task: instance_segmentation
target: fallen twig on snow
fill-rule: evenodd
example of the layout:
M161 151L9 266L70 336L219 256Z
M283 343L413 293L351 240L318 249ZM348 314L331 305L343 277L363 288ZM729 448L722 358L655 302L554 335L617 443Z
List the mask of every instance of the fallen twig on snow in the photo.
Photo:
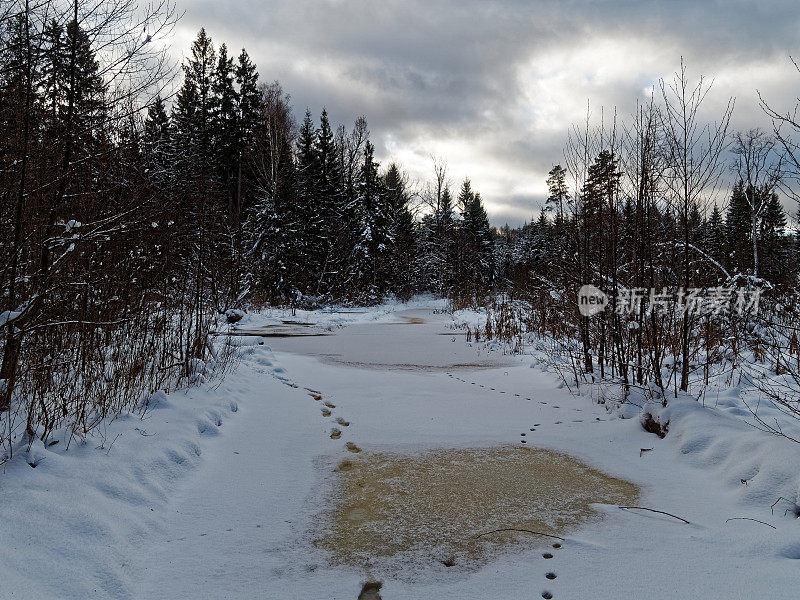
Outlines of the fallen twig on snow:
M665 515L672 517L683 522L687 524L691 524L690 521L683 518L667 512L649 508L640 506L617 506L621 509L628 510L635 509L648 511Z
M733 520L747 520L752 521L766 525L774 529L778 529L776 527L768 523L753 518L741 517L736 517L732 518L726 519L726 523Z
M774 515L774 507L782 500L792 505L792 508L785 510L784 516L790 512L790 511L794 513L796 517L800 518L800 507L797 503L790 500L786 498L781 496L771 505L771 511Z
M532 530L515 528L502 528L481 533L474 535L472 539L495 533L504 532L521 532L533 534L558 539L562 541L566 541L565 538L558 536L550 534Z

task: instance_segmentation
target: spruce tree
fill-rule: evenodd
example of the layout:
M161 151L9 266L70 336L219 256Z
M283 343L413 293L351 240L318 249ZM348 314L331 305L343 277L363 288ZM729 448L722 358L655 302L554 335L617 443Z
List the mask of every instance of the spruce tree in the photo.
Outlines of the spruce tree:
M170 120L167 114L164 101L158 95L148 108L147 116L145 120L143 138L143 152L146 167L151 177L156 181L163 184L169 181L171 174L172 162L171 127Z
M452 196L449 188L446 184L442 190L433 213L423 218L423 223L425 235L426 277L434 291L443 295L450 294L452 283L452 258L455 245L456 224L454 216Z
M217 164L213 156L214 146L215 101L213 88L216 68L216 54L210 37L201 29L191 48L191 58L183 65L184 81L177 95L173 110L175 173L176 191L183 212L178 235L187 276L192 285L190 302L194 316L194 330L187 337L186 355L201 357L205 354L206 341L203 337L207 312L206 306L221 295L220 280L214 275L225 270L223 266L230 257L229 247L222 243L221 224L225 222L225 204L221 197L214 171Z
M358 177L356 214L357 240L353 254L354 262L351 268L355 281L360 283L362 289L370 300L378 300L386 293L388 286L388 260L391 255L393 240L390 210L386 192L378 172L379 165L374 159L374 145L367 140L364 151L364 160Z
M322 274L320 280L324 291L329 292L332 286L334 274L345 259L344 253L340 250L347 240L343 230L345 226L344 218L344 197L342 167L333 132L328 117L327 110L323 108L314 148L316 155L316 170L320 234L322 246L321 250L324 254Z
M777 194L772 194L767 201L763 211L759 228L759 258L760 262L759 275L775 284L787 281L787 275L796 271L790 260L789 251L790 247L788 241L784 235L786 224L786 216Z
M409 299L415 290L418 253L414 218L408 205L409 201L404 180L397 165L393 162L389 167L384 178L384 185L386 190L388 206L390 210L393 234L392 256L389 263L391 284L392 291L400 298L404 300Z
M64 26L54 19L48 23L43 32L41 78L40 82L43 98L43 107L48 119L52 124L56 122L66 94L68 83L65 78L69 57L68 49L65 44Z
M712 258L724 266L727 263L725 254L726 238L725 223L720 210L716 203L715 203L705 229L705 249Z
M238 95L234 86L234 73L233 60L228 54L226 45L222 44L219 49L211 87L212 103L212 136L214 162L217 168L220 183L225 192L225 203L230 224L234 225L238 219L236 184L236 174L238 166L238 146L237 117Z
M302 285L304 292L315 293L324 267L326 244L323 219L320 203L321 194L319 188L321 171L316 147L317 133L309 109L307 109L299 133L297 144L297 196L302 229L299 233L299 242L301 258L300 268L305 280Z
M234 155L236 211L237 221L246 215L251 206L255 175L246 156L253 142L254 134L260 116L261 102L261 95L258 89L258 73L246 50L242 49L235 68L235 82L238 89L237 94L235 143Z
M476 284L481 288L487 288L492 282L494 266L493 261L493 238L487 214L480 194L476 192L469 207L469 222L472 229L472 235L475 241Z
M457 208L460 218L457 222L454 231L452 253L449 259L450 263L451 279L450 286L454 294L473 297L477 276L477 265L475 260L478 244L472 219L472 207L475 196L469 179L465 177L457 197Z
M210 163L212 150L211 135L213 130L214 106L213 84L216 67L216 54L211 39L202 28L191 47L191 58L183 65L184 81L176 97L172 118L175 130L176 163L190 176L206 176L205 167Z
M262 188L262 193L250 213L245 226L245 234L251 286L269 299L293 303L300 297L303 283L298 266L302 259L302 217L297 199L297 177L289 140L283 137L277 141L279 147L272 150L280 156L276 161L278 168L274 185L266 190Z
M725 224L727 267L734 273L744 273L752 269L752 249L750 213L750 207L746 197L743 183L739 182L734 188L726 214Z

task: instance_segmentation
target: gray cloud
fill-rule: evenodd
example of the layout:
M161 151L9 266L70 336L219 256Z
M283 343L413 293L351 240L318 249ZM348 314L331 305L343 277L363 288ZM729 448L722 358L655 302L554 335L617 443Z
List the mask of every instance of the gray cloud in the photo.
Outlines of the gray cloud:
M546 173L560 158L569 123L583 120L589 98L597 117L602 104L607 114L630 112L647 87L675 71L683 55L692 73L716 78L709 107L720 107L730 95L737 96L736 127L770 126L758 107L756 87L778 106L792 107L800 81L787 56L798 51L800 11L795 2L703 1L587 1L385 0L301 0L239 1L183 0L178 6L186 11L175 38L183 54L200 26L205 26L217 44L226 42L231 49L247 47L265 81L279 79L292 97L298 115L308 106L317 115L325 105L334 121L349 123L359 114L366 114L380 160L398 160L415 177L428 177L431 152L445 157L454 183L468 175L485 199L493 222L518 224L535 213L543 196Z

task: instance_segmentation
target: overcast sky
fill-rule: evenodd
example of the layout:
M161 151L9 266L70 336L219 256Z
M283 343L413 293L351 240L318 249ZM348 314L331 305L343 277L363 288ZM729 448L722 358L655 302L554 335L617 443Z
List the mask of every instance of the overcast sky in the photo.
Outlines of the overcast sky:
M431 171L431 153L446 159L450 178L456 186L467 175L484 198L492 223L519 225L537 212L544 197L546 172L562 159L562 148L570 124L584 119L588 99L597 118L603 105L606 114L627 114L659 78L671 76L685 57L690 74L715 78L709 105L723 105L729 96L736 96L735 127L771 126L758 107L757 89L775 106L789 109L800 92L800 76L789 62L789 55L800 55L800 7L796 1L661 1L553 2L513 0L178 0L178 8L185 11L174 41L180 59L201 26L205 26L217 46L225 41L232 53L244 46L257 64L262 81L279 80L290 95L298 118L309 107L316 118L324 105L334 122L350 124L357 115L366 115L378 158L384 166L394 159L414 178L428 178Z

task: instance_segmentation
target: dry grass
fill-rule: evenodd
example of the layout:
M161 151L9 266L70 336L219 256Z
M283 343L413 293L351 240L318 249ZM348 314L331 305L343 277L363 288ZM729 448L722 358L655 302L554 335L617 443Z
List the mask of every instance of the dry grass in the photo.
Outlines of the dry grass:
M372 575L389 576L412 580L445 570L470 570L480 566L514 543L525 548L542 543L543 538L520 532L503 532L477 536L488 531L504 528L528 529L560 536L595 516L589 505L594 502L620 504L633 503L638 497L638 489L632 484L602 474L565 455L532 448L499 447L486 449L464 449L437 451L417 456L363 453L360 457L342 461L336 469L337 487L327 513L321 516L314 543L330 553L332 563L363 568Z

